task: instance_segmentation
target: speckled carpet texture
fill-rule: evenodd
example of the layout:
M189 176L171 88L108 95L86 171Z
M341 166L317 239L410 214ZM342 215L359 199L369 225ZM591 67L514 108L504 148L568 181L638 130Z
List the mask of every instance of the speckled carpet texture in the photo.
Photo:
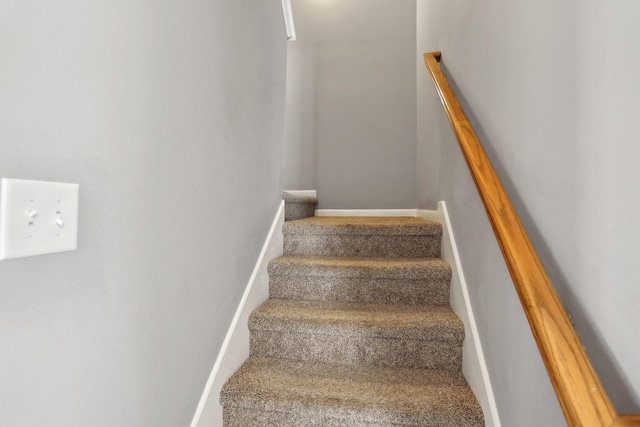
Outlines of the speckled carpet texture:
M285 202L285 221L290 221L314 216L316 207L318 200L316 197L310 196L303 196L295 195L285 192L283 194L283 199Z
M269 264L270 298L250 316L251 356L223 387L224 427L303 427L418 426L469 427L484 426L483 412L461 373L463 324L449 307L450 266L439 258L442 226L434 221L410 217L310 217L284 222L284 255Z

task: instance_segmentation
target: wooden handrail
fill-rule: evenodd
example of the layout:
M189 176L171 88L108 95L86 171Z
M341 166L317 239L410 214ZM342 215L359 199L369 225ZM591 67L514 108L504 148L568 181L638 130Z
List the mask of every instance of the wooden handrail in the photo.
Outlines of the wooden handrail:
M440 66L441 52L424 53L425 62L457 139L491 223L544 362L569 426L574 427L596 426L601 427L621 427L640 426L640 415L619 415L613 406L590 361L562 303L559 298L504 188Z

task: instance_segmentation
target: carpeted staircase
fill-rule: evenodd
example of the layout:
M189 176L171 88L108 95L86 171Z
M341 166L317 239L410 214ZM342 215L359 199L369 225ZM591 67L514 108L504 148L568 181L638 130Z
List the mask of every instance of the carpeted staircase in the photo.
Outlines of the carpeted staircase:
M450 266L440 259L441 225L432 221L410 217L310 217L284 222L284 255L269 264L270 298L250 317L251 356L225 386L221 395L225 427L305 426L436 426L459 427L484 425L482 411L461 372L463 324L449 307ZM299 206L301 202L293 197L295 212L314 212ZM288 209L292 199L285 199Z

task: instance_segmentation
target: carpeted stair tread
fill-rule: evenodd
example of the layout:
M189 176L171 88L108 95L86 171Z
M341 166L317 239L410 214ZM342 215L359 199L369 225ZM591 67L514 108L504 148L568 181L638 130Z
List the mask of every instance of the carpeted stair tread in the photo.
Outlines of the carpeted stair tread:
M283 227L283 234L303 234L310 235L317 234L340 235L375 235L398 236L412 236L441 235L442 227L440 223L426 219L413 217L319 217L315 216L285 223Z
M283 256L271 261L269 265L269 281L271 298L310 300L337 301L370 304L449 305L451 267L440 258L368 258L346 257L309 257Z
M282 426L328 425L333 426L387 426L391 425L459 427L484 426L482 412L473 394L460 372L417 369L397 369L300 362L280 359L251 357L224 387L220 400L231 415L239 422L229 424L251 426L250 418L258 420L276 419L283 420Z
M342 278L380 278L396 280L407 279L413 280L418 279L448 281L451 277L451 268L446 262L439 258L369 258L347 257L302 257L286 255L270 261L268 269L270 275L320 276Z
M440 256L442 226L438 222L414 217L311 217L287 222L283 226L283 251L285 255L308 256L357 257L368 258L374 257L409 258L432 258Z
M249 329L253 331L264 330L289 333L328 334L374 338L383 338L461 343L464 338L464 330L462 322L448 306L430 306L348 303L332 301L310 301L269 299L253 312L249 320Z

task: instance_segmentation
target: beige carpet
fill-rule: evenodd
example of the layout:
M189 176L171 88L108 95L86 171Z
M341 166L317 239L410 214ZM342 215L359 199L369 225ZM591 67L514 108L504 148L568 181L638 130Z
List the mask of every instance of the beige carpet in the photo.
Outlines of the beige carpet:
M283 194L283 199L285 202L285 221L290 221L314 216L316 207L318 200L315 196L303 196L295 195L285 192Z
M461 373L463 330L462 323L449 307L449 286L452 269L439 258L442 229L436 222L410 217L310 217L284 223L284 256L269 263L270 299L253 313L249 321L251 356L225 386L221 395L225 427L293 426L436 426L459 427L484 425L482 410Z

